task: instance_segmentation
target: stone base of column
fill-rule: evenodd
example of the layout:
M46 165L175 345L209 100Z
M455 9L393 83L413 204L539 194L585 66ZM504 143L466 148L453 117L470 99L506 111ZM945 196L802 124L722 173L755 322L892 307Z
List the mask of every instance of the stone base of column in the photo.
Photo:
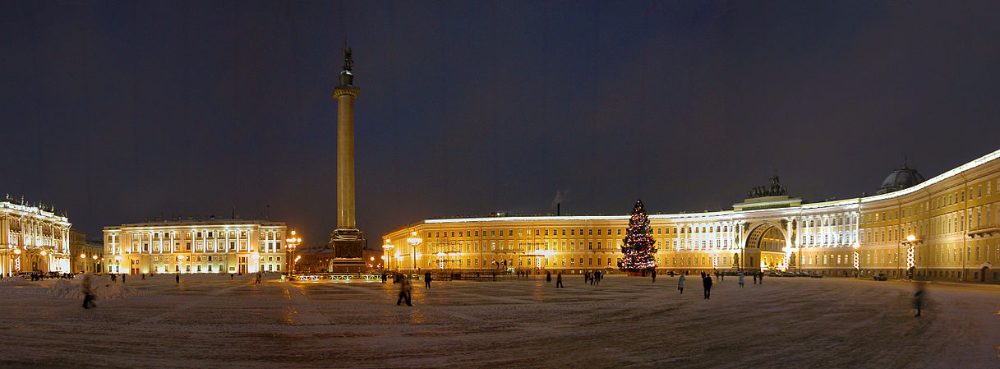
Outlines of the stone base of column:
M364 272L365 262L363 256L363 249L366 241L361 231L357 229L336 229L331 235L331 245L332 257L330 265L330 272L337 273L357 273Z

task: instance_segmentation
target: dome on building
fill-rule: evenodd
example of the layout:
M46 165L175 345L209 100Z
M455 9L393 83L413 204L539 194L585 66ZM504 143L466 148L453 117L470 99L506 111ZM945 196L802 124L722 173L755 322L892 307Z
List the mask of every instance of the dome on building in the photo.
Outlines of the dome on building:
M907 167L904 163L904 168L894 170L883 182L876 194L883 194L904 189L918 184L924 181L924 177L915 170Z

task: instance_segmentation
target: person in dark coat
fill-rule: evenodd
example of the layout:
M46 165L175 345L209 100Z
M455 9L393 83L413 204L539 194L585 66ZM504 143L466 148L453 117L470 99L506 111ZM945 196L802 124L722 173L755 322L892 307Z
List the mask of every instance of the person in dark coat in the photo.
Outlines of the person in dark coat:
M923 283L917 282L917 289L914 295L913 303L914 307L917 311L914 317L920 317L921 315L922 299L923 301L925 290L924 292L924 287Z
M430 272L429 271L425 273L425 288L428 288L428 290L431 286L432 277Z
M405 299L407 305L412 307L411 299L412 287L408 276L404 275L400 278L401 287L398 299L397 300L397 306Z
M655 283L656 276L657 274L655 268L651 273L651 282L654 283Z
M177 282L179 285L179 274L175 275L176 284Z
M83 302L83 308L88 309L92 307L96 307L96 305L93 301L94 297L91 286L92 275L89 272L84 274L81 283L81 292L85 295Z
M564 288L562 280L562 274L560 271L557 275L556 289L557 288Z
M704 297L704 299L710 299L710 291L713 283L712 278L709 274L703 274Z
M551 282L551 273L548 271L546 271L546 282Z

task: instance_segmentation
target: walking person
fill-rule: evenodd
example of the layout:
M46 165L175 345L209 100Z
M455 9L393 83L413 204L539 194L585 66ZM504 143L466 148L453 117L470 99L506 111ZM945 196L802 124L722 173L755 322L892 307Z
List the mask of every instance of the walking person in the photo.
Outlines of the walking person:
M761 285L763 284L763 280L764 276L763 272L760 272L759 275L759 281Z
M126 273L125 275L123 272L122 277L122 281L124 285L125 283Z
M398 299L397 300L397 306L405 299L407 305L412 307L411 298L412 287L408 276L404 275L401 278L401 287Z
M738 277L738 283L740 287L740 288L744 288L744 273L741 271L740 270Z
M146 280L146 278L145 274L142 274L142 280Z
M651 273L651 282L654 283L655 283L656 276L657 274L655 269L653 269Z
M176 283L179 284L179 274L176 274L175 277Z
M83 308L88 309L92 307L96 307L93 301L94 300L94 296L92 292L91 284L92 274L88 272L83 275L81 282L81 291L84 295Z
M704 297L704 299L710 299L710 291L713 283L712 278L710 274L703 274Z
M428 288L428 290L431 286L432 276L430 272L429 271L425 273L425 288Z
M562 276L562 272L559 272L557 276L556 288L565 288L563 287Z
M678 285L678 289L680 292L680 294L683 294L684 286L686 278L685 275L681 274L679 278Z
M546 271L546 281L547 283L551 282L551 273L548 271Z
M913 301L913 305L917 312L914 316L919 318L921 315L922 300L923 300L925 292L923 283L917 282L916 286L917 288L916 292L915 292Z
M757 273L752 273L753 281L754 285L758 284L757 283Z

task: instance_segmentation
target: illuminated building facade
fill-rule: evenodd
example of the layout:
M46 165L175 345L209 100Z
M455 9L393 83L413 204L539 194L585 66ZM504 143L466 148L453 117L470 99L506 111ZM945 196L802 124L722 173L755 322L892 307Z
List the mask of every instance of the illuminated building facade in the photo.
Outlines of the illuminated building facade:
M5 275L26 271L59 272L66 273L70 272L69 258L70 254L69 235L71 225L65 216L57 215L53 209L40 206L32 206L9 197L0 202L0 272Z
M889 277L906 277L1000 283L1000 274L995 267L1000 263L1000 150L927 180L907 167L892 172L875 196L807 204L786 195L776 176L770 186L751 189L748 198L729 211L648 215L656 243L656 262L658 271L747 271L776 270L843 276L884 274ZM545 270L578 273L589 270L616 270L629 215L612 216L545 216L432 219L401 227L383 236L389 269L495 270L500 269Z
M87 241L86 234L72 230L70 232L70 257L71 272L76 273L93 272L91 273L101 272L100 264L103 260L103 246L100 240L94 241Z
M102 266L103 272L136 274L155 273L230 273L283 272L287 267L284 246L286 234L286 223L254 220L225 219L157 221L109 227L104 227L104 249Z

